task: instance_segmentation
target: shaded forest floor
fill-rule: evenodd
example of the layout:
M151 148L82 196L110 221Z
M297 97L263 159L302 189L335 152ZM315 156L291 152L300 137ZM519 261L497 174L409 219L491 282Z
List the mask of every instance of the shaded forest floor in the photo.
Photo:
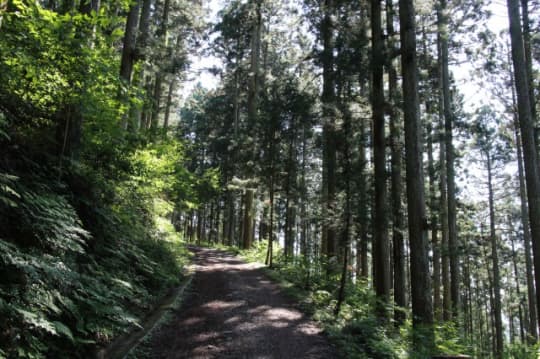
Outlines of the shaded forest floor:
M182 306L168 323L160 328L146 345L145 352L152 358L331 358L337 358L338 354L321 333L322 330L297 309L295 301L283 294L278 285L269 280L258 264L246 263L228 253L213 249L191 248L195 255L195 276L193 280L191 290Z

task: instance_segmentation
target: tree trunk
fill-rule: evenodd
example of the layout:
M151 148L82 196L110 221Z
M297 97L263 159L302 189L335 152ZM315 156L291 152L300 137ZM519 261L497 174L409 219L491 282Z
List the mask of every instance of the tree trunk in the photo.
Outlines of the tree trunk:
M193 225L195 214L194 210L191 210L190 216L189 231L189 242L193 243L194 239L194 225Z
M383 66L384 62L383 47L383 37L381 15L381 0L372 0L371 5L372 58L372 105L373 127L374 180L375 192L373 238L373 283L376 294L380 302L377 311L380 318L387 318L387 304L390 298L391 277L390 270L390 247L387 229L387 214L389 210L387 203L386 168L386 158L385 153L386 147L384 109L385 111L383 80Z
M286 192L286 198L285 241L285 255L288 259L294 255L295 237L296 215L296 195L297 189L296 166L296 122L294 118L291 120L292 132L289 144L287 167Z
M323 209L322 213L323 221L322 235L321 254L332 257L336 254L335 230L333 221L335 202L335 174L336 160L335 125L335 100L334 77L334 58L333 54L334 48L334 40L332 19L333 13L333 0L324 0L324 17L321 23L321 36L323 40L322 65L323 65L323 89L321 99L322 103L323 121L323 181L322 185L323 189Z
M520 326L520 334L521 342L524 342L523 323L523 317L521 307L522 300L522 296L519 281L520 280L517 262L516 255L517 254L515 249L514 238L512 234L510 234L511 248L512 260L514 275L515 287L516 291L516 295L518 299L518 314ZM511 221L509 224L512 225ZM511 228L513 227L508 227Z
M393 107L390 112L391 167L391 189L392 216L393 272L394 302L399 307L394 314L396 325L401 325L405 319L406 296L405 262L405 248L403 232L402 189L402 141L401 134L403 130L397 110L398 103L397 84L397 73L392 58L388 66L389 86L388 95ZM388 44L391 52L393 52L395 47L393 39L395 35L394 24L394 12L392 0L386 0L387 16L387 23L386 25L389 38L392 39Z
M369 277L368 255L368 209L367 204L368 200L367 187L367 177L366 168L367 163L365 146L366 148L366 140L365 125L363 120L361 120L359 132L360 142L358 159L360 164L358 181L359 203L359 209L358 216L359 226L357 244L357 274L365 280Z
M439 158L440 172L440 201L439 205L440 209L441 235L441 268L443 291L443 320L448 322L451 318L451 312L452 308L451 297L451 290L449 264L449 241L447 189L446 143L440 131L439 133L439 140L440 154ZM439 123L440 127L439 132L443 127L443 116L441 112L442 107L440 105L439 110Z
M254 127L257 119L257 111L259 84L259 72L261 32L262 27L261 10L261 0L256 0L255 9L255 21L253 25L251 39L250 73L250 77L247 100L248 112L248 131L250 134Z
M136 57L135 55L137 31L139 16L140 3L137 1L130 7L126 23L123 44L123 48L121 58L120 77L123 81L126 87L130 85L131 81L131 76L133 71L133 67Z
M526 67L526 60L524 50L524 45L520 22L519 9L519 0L507 0L508 13L509 17L511 42L513 66L518 102L518 112L522 139L525 173L529 210L529 216L533 248L536 288L540 283L540 178L534 131L534 124L531 112L531 102ZM537 313L539 313L540 297L540 291L537 290L536 295Z
M271 177L270 194L269 192L270 200L270 214L269 229L268 246L267 255L265 263L269 268L273 268L273 244L274 230L273 232L274 226L274 179L272 174Z
M228 210L227 227L226 235L227 241L227 245L231 246L233 245L234 237L234 230L235 214L234 195L232 191L233 190L229 190L227 194L227 206Z
M274 228L274 182L275 178L274 173L274 159L275 155L274 153L275 149L274 147L275 145L273 139L275 139L275 131L273 128L272 133L272 141L270 147L270 181L269 185L270 211L269 230L267 255L266 258L265 263L269 268L273 268L273 250Z
M345 139L343 155L343 162L345 185L345 199L344 222L344 226L341 232L341 250L343 251L340 283L337 301L334 313L336 316L340 313L341 306L345 298L345 292L348 276L348 272L347 270L350 247L349 242L350 237L351 215L351 172L350 149L349 141ZM351 117L346 105L343 105L344 129L344 133L348 134L351 130Z
M152 108L151 100L148 95L145 98L141 113L139 128L146 131L150 129L150 123ZM149 94L153 91L153 81L152 76L146 74L145 79L145 86L144 84L146 94Z
M130 7L126 23L121 57L120 76L122 83L119 95L122 103L126 105L129 109L129 90L131 86L131 80L133 71L133 67L136 60L136 48L137 28L139 19L140 1L135 1ZM129 110L123 113L121 126L124 130L128 128Z
M243 221L244 219L243 230L243 240L242 245L244 249L250 249L252 245L253 241L252 235L253 233L253 211L254 191L251 189L247 189L245 193L244 200L245 198L244 207L244 216Z
M308 200L307 196L306 177L307 146L306 125L304 125L302 131L302 152L300 194L300 220L301 224L300 237L300 252L303 257L304 263L308 263L307 227L308 227L307 214L307 208L306 204Z
M536 342L537 337L537 319L535 288L535 284L533 278L533 271L531 257L531 237L529 223L526 189L524 176L521 137L519 133L519 126L517 114L514 119L515 127L515 134L517 153L517 157L519 184L519 188L521 208L521 218L523 230L526 271L528 303L529 323L528 330L530 344Z
M527 68L527 75L529 90L529 96L531 108L531 114L534 125L538 127L534 90L533 67L531 41L531 36L528 0L521 0L521 7L522 13L521 13L523 37L526 64ZM540 150L540 130L535 126L535 138L538 154Z
M427 222L425 210L421 134L419 115L419 107L417 81L417 68L415 26L415 12L413 0L399 0L399 7L401 43L401 57L403 84L403 109L405 128L407 203L409 228L411 279L411 290L413 325L416 331L423 333L414 337L415 349L426 354L430 354L434 347L432 295L429 266L429 258L427 236Z
M429 175L430 202L431 222L431 238L433 254L433 279L434 311L435 319L440 322L443 318L442 316L443 312L440 289L441 287L441 258L440 247L438 239L438 220L437 213L438 211L436 193L436 175L433 154L433 128L432 123L428 118L427 131L428 171Z
M470 264L470 255L465 255L464 271L463 276L465 284L466 289L466 293L465 297L466 299L463 306L466 310L465 320L467 329L467 334L469 335L468 339L473 343L473 334L475 333L474 328L473 316L472 295L471 275Z
M245 222L244 221L245 207L246 195L247 194L243 193L240 195L239 204L239 212L237 217L238 219L238 224L237 222L238 228L238 246L241 247L243 246L244 234L245 227L244 226Z
M446 149L447 202L448 208L448 250L450 269L450 284L451 314L454 319L457 319L459 303L459 269L457 235L456 216L456 204L453 137L452 129L453 125L453 115L451 106L450 85L448 60L448 36L449 38L448 26L447 7L446 0L440 0L440 8L437 14L439 27L438 35L439 49L439 61L440 65L442 82L442 104L444 115L444 138Z
M201 243L202 238L202 234L203 228L202 229L203 223L203 211L200 207L197 211L197 226L196 230L197 244L200 245Z
M139 25L139 36L137 40L136 49L137 60L142 61L146 60L146 53L150 31L150 19L152 4L152 0L143 0L141 13Z
M239 83L240 59L238 54L236 61L236 66L234 74L234 87L233 104L234 126L234 138L236 142L234 146L238 146L237 142L239 133L239 95L240 97L239 90ZM239 47L239 39L236 46Z
M487 163L489 200L490 235L493 280L494 302L495 338L495 357L499 359L503 357L504 348L503 343L502 314L500 286L500 272L498 256L496 232L495 231L495 217L494 198L492 181L493 175L492 171L491 154L486 152Z
M176 84L176 79L174 78L170 81L168 90L166 107L165 112L163 128L164 130L164 135L166 138L169 124L170 112L170 110L172 106L172 99Z
M138 29L138 34L135 43L134 54L133 52L134 62L140 62L144 63L147 53L148 41L150 29L150 19L152 3L152 0L142 0L142 6ZM135 106L130 105L130 109L123 119L123 127L128 129L130 131L135 132L139 129L144 127L141 122L143 112L142 109ZM143 66L138 72L132 75L131 84L131 88L137 88L144 85L145 72Z
M150 117L150 130L155 131L159 126L159 115L161 107L161 96L162 92L163 74L159 70L156 74L152 98L152 104L151 109L152 109Z
M155 80L153 94L153 99L150 124L150 129L154 131L157 130L159 123L159 114L161 110L161 102L162 88L163 82L165 78L165 72L159 65L155 75ZM159 37L164 48L168 48L168 26L170 6L171 0L164 0L163 9L160 26L158 33L158 37Z

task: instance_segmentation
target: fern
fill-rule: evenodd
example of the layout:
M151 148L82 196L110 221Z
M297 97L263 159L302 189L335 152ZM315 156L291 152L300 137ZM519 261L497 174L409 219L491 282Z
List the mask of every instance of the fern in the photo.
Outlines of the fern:
M7 207L12 208L17 207L17 200L20 199L20 195L13 187L14 182L18 179L17 177L9 174L0 172L0 203Z
M75 357L87 357L94 345L102 345L119 333L138 326L141 318L161 294L180 280L180 274L182 253L176 243L160 240L159 236L165 235L156 228L155 213L165 216L172 207L169 203L154 212L154 191L132 186L133 180L128 176L124 181L105 179L102 174L80 164L68 165L65 169L65 178L59 181L53 168L47 161L37 162L20 155L17 171L0 169L0 285L0 355L12 358Z

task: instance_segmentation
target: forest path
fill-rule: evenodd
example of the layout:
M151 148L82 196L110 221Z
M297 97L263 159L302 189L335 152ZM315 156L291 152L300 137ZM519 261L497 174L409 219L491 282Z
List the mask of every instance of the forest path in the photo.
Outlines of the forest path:
M259 265L245 262L226 252L210 249L194 247L190 249L195 253L195 274L190 291L180 309L173 314L173 319L154 335L150 343L152 358L188 358L192 359L213 358L258 358L262 359L279 358L338 358L336 352L321 333L321 329L295 308L295 302L283 294L278 285L270 281L264 274Z

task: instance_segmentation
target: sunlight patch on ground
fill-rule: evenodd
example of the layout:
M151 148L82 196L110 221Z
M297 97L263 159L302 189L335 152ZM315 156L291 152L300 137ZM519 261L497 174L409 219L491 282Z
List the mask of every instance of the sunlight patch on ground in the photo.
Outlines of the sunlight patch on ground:
M292 321L299 320L303 317L302 314L296 311L291 311L290 309L282 308L272 308L268 310L262 315L266 318L271 321L278 321L283 320Z
M194 325L202 322L203 320L202 318L194 317L190 318L188 318L180 323L183 325L187 325L185 326Z
M215 300L204 304L202 307L207 308L213 310L228 310L236 308L244 305L247 303L243 300L228 302L219 300Z
M298 325L297 328L296 327L295 332L301 333L305 335L317 335L321 333L322 331L321 329L317 327L310 323L305 323Z

